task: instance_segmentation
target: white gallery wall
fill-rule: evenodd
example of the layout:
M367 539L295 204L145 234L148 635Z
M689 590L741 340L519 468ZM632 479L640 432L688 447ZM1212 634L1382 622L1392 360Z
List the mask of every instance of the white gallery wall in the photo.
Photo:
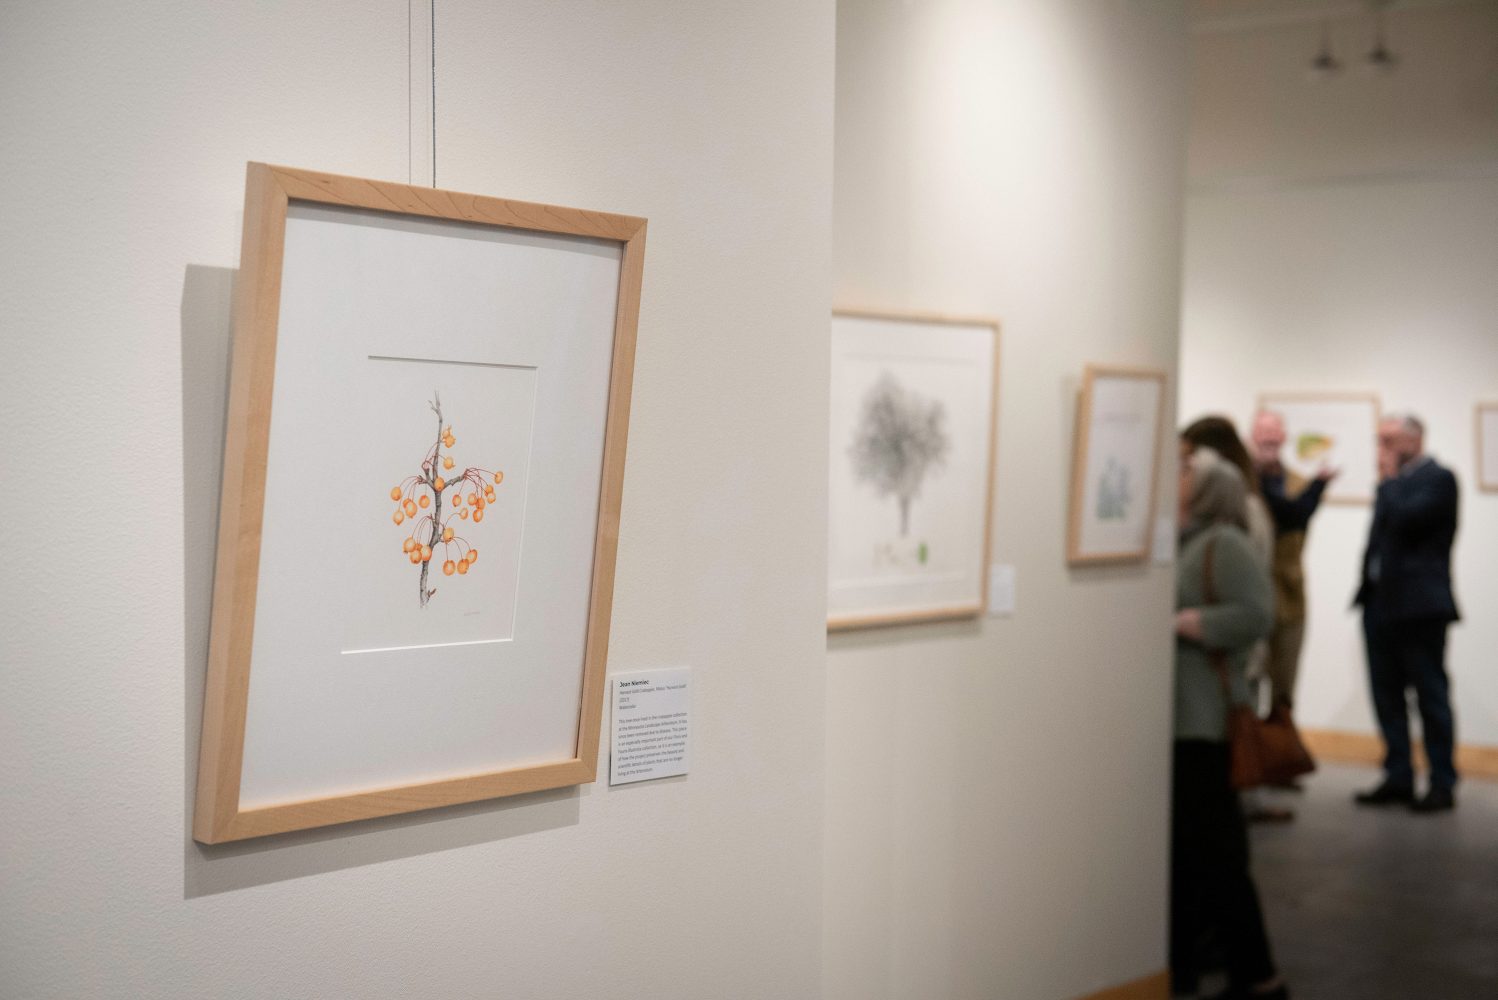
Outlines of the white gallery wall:
M7 191L0 241L0 431L13 510L15 564L0 583L0 678L0 995L11 998L813 997L820 991L826 455L834 14L832 3L440 3L437 8L437 181L443 187L650 217L609 669L690 665L695 701L691 776L610 790L605 784L204 850L188 837L207 640L232 286L238 256L245 162L250 159L397 181L431 179L427 3L154 3L5 4L0 10L0 167ZM308 560L335 556L309 537Z
M1343 74L1315 81L1305 71L1321 35L1318 22L1294 17L1201 18L1193 37L1191 130L1179 417L1184 422L1206 412L1224 412L1244 425L1260 392L1278 390L1376 392L1386 410L1413 410L1427 420L1429 452L1455 470L1462 484L1461 521L1454 562L1457 595L1467 620L1450 632L1449 662L1461 742L1498 746L1498 617L1498 496L1476 489L1474 405L1498 395L1498 4L1484 1L1399 5L1388 18L1388 39L1401 62L1394 74L1376 75L1358 62L1373 37L1370 18L1345 4L1330 22L1333 50L1348 63ZM1350 609L1371 514L1370 507L1324 507L1312 525L1306 559L1310 605L1309 629L1297 694L1301 720L1309 726L1373 734L1359 619Z
M839 4L835 205L835 300L838 306L996 317L1003 326L992 560L1016 568L1017 612L1009 617L831 635L827 673L826 998L840 1000L992 998L1063 1000L1153 974L1165 967L1165 905L1170 728L1172 571L1152 564L1069 571L1063 557L1076 390L1087 361L1159 367L1174 375L1179 309L1180 222L1186 118L1186 37L1183 11L1170 3L1032 0L848 1Z

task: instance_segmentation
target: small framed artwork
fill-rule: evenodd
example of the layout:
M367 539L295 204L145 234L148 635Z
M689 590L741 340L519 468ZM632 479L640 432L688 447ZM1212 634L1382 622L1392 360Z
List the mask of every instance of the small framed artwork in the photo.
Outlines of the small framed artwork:
M1483 492L1498 493L1498 402L1478 404L1477 408L1476 423L1476 436L1478 481L1479 489Z
M595 780L645 232L645 220L251 163L248 170L208 666L194 821L195 840L217 843Z
M1156 485L1159 479L1160 441L1164 414L1166 374L1157 370L1088 364L1080 393L1073 460L1067 552L1068 563L1074 565L1145 560L1150 552Z
M1277 412L1285 423L1286 441L1280 460L1287 470L1307 479L1313 478L1324 468L1336 469L1340 473L1329 484L1323 500L1328 503L1352 505L1372 503L1377 487L1377 429L1380 418L1380 400L1374 393L1263 393L1259 399L1259 410Z
M997 405L998 325L992 321L839 310L832 317L831 360L828 628L837 630L977 616L985 603Z

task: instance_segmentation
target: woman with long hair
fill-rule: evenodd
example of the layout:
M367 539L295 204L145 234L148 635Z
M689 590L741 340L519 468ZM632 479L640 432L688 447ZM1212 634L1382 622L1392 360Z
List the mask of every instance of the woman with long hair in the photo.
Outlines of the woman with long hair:
M1251 649L1273 626L1273 596L1269 580L1246 532L1246 482L1237 468L1210 448L1192 447L1183 439L1178 493L1180 534L1177 593L1171 861L1172 867L1170 953L1175 991L1194 996L1198 977L1196 946L1202 931L1215 928L1226 956L1230 986L1222 998L1288 999L1288 990L1273 964L1257 891L1250 873L1246 826L1237 795L1230 783L1227 718L1231 705L1248 701L1245 667Z

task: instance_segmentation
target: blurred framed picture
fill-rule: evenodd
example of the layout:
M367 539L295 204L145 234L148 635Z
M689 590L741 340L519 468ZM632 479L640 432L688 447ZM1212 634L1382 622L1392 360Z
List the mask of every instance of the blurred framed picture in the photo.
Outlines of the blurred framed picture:
M1309 480L1326 467L1339 470L1337 478L1331 481L1324 496L1326 503L1355 505L1372 503L1377 487L1377 428L1380 418L1380 402L1377 395L1368 393L1271 392L1259 396L1259 409L1275 412L1283 418L1286 432L1286 442L1280 458L1285 469Z
M1477 408L1476 435L1478 482L1481 491L1498 493L1498 402L1479 404Z
M1102 365L1087 365L1078 402L1067 540L1067 560L1073 565L1144 560L1150 551L1164 416L1166 377L1164 371Z

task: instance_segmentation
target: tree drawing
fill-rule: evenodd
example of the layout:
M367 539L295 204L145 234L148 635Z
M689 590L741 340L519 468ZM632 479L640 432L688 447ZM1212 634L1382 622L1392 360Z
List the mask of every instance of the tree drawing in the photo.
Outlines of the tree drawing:
M941 467L950 449L950 442L945 429L945 409L941 402L905 389L889 372L884 372L864 397L861 414L848 452L857 479L870 484L879 496L895 496L899 505L901 537L908 535L910 504L919 494L926 477Z
M1129 506L1132 500L1129 469L1110 457L1100 477L1096 503L1096 515L1099 520L1121 520L1127 517Z
M440 397L435 391L430 406L437 419L437 440L420 464L421 474L409 476L390 490L390 498L397 504L391 520L399 526L411 520L409 531L402 543L402 550L412 564L420 567L419 588L420 607L425 608L437 591L428 587L429 566L438 546L442 546L442 571L445 576L466 575L477 559L479 550L455 532L455 521L471 521L475 525L483 520L486 507L495 501L494 486L503 482L503 472L470 467L451 480L443 477L456 466L452 455L443 453L443 448L452 449L456 442L451 425L444 427ZM450 512L444 517L444 494L449 494Z

